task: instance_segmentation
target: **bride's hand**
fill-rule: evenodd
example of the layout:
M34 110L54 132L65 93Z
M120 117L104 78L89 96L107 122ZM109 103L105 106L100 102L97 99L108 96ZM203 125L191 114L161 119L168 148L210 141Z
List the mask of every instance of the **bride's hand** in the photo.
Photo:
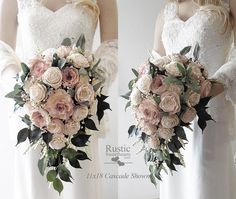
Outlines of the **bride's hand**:
M224 85L221 83L214 81L212 83L212 87L210 93L209 92L209 97L214 97L220 94L224 91Z

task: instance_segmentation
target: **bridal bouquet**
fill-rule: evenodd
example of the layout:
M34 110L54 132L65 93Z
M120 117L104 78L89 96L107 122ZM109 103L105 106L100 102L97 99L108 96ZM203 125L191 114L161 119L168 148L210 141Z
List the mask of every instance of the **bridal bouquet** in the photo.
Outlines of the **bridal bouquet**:
M84 149L89 143L90 135L87 130L98 130L93 118L97 117L98 121L102 120L105 109L110 109L109 104L105 102L106 97L101 93L104 80L98 70L99 60L95 60L93 54L85 49L85 39L82 35L73 47L70 39L66 39L62 42L62 46L57 49L49 49L30 60L28 65L22 63L22 71L17 77L17 82L13 91L9 93L6 97L14 99L15 103L15 109L22 108L26 114L22 117L22 121L28 126L19 131L17 138L19 144L28 140L31 147L40 145L42 149L41 153L41 157L38 162L38 167L42 176L47 172L47 180L52 183L55 190L61 193L63 189L62 181L71 182L72 176L68 167L69 163L73 168L81 168L79 161L90 160Z
M194 52L194 58L189 59L185 56L191 49L191 47L186 47L178 54L174 54L167 56L157 58L151 57L148 62L140 66L139 70L131 69L136 77L130 81L128 86L130 90L127 94L122 97L128 100L126 107L131 106L137 124L130 127L128 132L130 136L136 135L143 145L143 149L145 153L144 157L146 164L149 163L150 177L152 183L156 185L156 179L161 180L161 171L168 173L167 167L171 173L176 170L175 165L184 165L184 159L181 150L187 142L187 136L184 127L191 129L190 124L198 115L198 124L203 131L207 125L206 122L213 119L207 112L207 107L206 107L211 97L207 97L211 89L211 81L207 79L208 75L206 69L198 62L199 50L199 45L196 45Z

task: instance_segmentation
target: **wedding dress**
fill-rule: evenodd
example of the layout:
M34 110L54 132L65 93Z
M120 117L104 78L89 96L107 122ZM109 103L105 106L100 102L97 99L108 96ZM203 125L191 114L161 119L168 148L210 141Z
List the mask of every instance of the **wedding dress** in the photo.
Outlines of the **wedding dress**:
M18 36L17 51L22 61L26 61L39 52L46 49L59 47L64 38L71 38L75 43L81 34L84 34L86 39L86 49L92 50L93 41L98 19L97 13L90 6L91 4L86 5L82 0L74 1L78 3L67 4L55 12L45 7L42 3L37 0L17 0L18 6ZM15 148L14 156L15 158L14 165L14 186L12 190L14 193L14 199L75 199L79 198L84 199L104 199L103 192L102 182L97 179L86 179L89 173L96 173L100 171L101 164L98 152L100 150L99 147L98 137L94 135L87 150L88 154L92 161L85 161L81 163L83 170L75 170L74 168L72 173L74 180L73 184L64 183L65 187L64 192L59 196L53 189L49 189L46 178L41 176L37 167L37 162L40 156L39 150L31 150L25 156L23 153L27 148L27 143ZM96 58L101 58L100 70L104 72L106 79L105 87L108 87L114 79L116 73L117 55L117 40L112 40L102 43L95 53ZM0 58L1 72L10 65L19 64L19 60L7 44L0 42ZM19 116L11 116L10 127L8 128L11 132L14 143L18 132L22 126L21 122L15 118ZM6 111L11 111L11 109L5 110Z
M185 47L190 45L194 47L197 41L201 47L199 60L207 69L209 73L209 77L215 78L225 84L226 91L210 101L208 111L212 116L216 122L209 122L203 134L195 121L193 125L193 132L187 131L189 142L184 151L186 168L178 167L178 173L174 172L173 176L169 175L165 175L161 184L161 199L236 199L236 166L234 162L234 155L236 151L236 130L235 109L231 102L236 102L234 97L236 93L236 90L232 89L236 84L235 80L236 76L235 70L236 66L235 57L229 64L227 64L232 44L232 28L228 27L226 31L223 25L223 19L215 13L211 11L207 11L201 6L196 13L186 21L181 20L178 16L178 5L175 3L168 3L165 8L164 13L164 19L165 21L163 29L162 38L166 54L177 53ZM229 5L228 0L222 4L222 9L229 13ZM190 58L193 52L192 51L188 55ZM234 49L232 53L236 54ZM234 80L229 83L228 80Z

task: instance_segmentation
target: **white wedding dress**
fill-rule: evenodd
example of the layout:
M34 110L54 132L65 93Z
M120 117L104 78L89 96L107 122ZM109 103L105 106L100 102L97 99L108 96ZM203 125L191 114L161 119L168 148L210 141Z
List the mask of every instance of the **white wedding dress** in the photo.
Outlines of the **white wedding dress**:
M75 43L81 34L84 34L86 39L86 49L92 50L94 36L98 20L97 13L85 4L80 4L76 5L73 3L67 4L58 10L54 12L47 8L37 0L17 0L18 6L18 36L17 51L22 61L26 61L39 52L46 49L59 47L64 38L72 38ZM72 175L75 180L72 184L64 182L65 188L60 197L57 192L50 188L47 182L46 177L42 177L39 172L37 167L37 163L40 155L39 150L31 150L25 155L22 153L27 149L28 143L24 144L14 149L14 167L15 169L13 173L14 187L11 189L14 194L14 199L75 199L79 198L84 199L104 199L104 187L102 187L102 182L98 179L88 179L87 176L90 173L96 174L97 172L101 172L101 165L99 154L99 146L98 137L93 136L88 150L88 154L92 161L87 161L81 162L82 170L72 169ZM107 88L114 79L116 72L117 40L103 42L94 55L101 59L101 70L103 70L107 80L105 85ZM1 70L13 63L16 57L11 57L11 48L2 42L0 46ZM10 113L11 117L9 129L13 141L12 148L16 142L17 133L22 127L17 115L13 116ZM5 109L5 111L10 111L14 109L11 106L11 109Z
M236 90L234 90L236 83L232 81L227 83L228 80L235 80L236 76L236 67L235 56L232 63L227 65L227 59L232 43L232 29L230 26L224 33L223 21L218 15L213 12L205 10L201 8L191 17L186 21L181 20L178 16L178 5L174 3L168 3L165 8L164 15L165 23L163 29L162 38L166 54L177 53L185 47L190 45L194 47L197 41L200 45L200 62L205 65L209 72L209 77L218 77L218 80L225 84L227 90L222 94L214 98L209 104L209 112L216 122L209 122L203 135L195 120L193 127L194 133L188 130L187 134L189 143L184 152L186 168L178 167L178 173L174 172L174 175L164 176L163 182L161 182L161 194L160 199L236 199L236 166L234 162L234 155L236 151L236 128L235 109L231 102L235 103L235 97ZM226 9L229 13L229 3L225 0L224 4L221 9ZM192 52L187 55L192 55Z

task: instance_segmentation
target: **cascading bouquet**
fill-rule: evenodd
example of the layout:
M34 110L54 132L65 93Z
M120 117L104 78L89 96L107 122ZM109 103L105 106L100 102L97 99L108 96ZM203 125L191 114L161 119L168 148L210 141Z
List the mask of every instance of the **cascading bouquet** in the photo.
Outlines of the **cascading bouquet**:
M68 164L75 168L81 168L79 161L90 160L83 147L87 146L91 135L87 130L92 130L97 131L96 123L92 117L97 116L99 123L103 117L105 110L110 109L109 104L104 100L108 97L102 94L102 87L104 80L98 69L100 60L95 60L93 54L85 49L85 37L82 35L74 46L69 38L65 39L62 44L58 49L49 49L30 60L28 65L22 62L22 72L17 75L17 82L13 91L6 95L6 97L14 99L15 103L15 109L21 108L27 113L22 117L22 121L28 126L19 131L17 138L19 144L29 139L30 147L39 146L42 148L41 153L41 157L38 162L38 168L43 176L47 171L47 180L53 184L54 189L60 193L63 191L63 186L62 181L71 182L72 176L68 168Z
M206 69L198 61L200 47L197 44L194 50L194 59L188 59L185 55L192 50L190 46L186 47L179 53L157 58L151 57L148 62L140 66L139 71L132 69L133 73L135 74L135 78L130 81L128 86L130 90L125 96L121 96L128 100L126 108L131 107L138 124L130 126L128 132L130 137L136 135L142 144L142 148L145 152L144 157L146 164L149 164L150 176L151 181L155 186L158 180L162 180L161 174L163 170L168 174L168 167L171 173L176 170L176 165L184 165L184 158L180 151L188 142L184 127L191 129L190 124L198 115L198 124L203 132L209 120L213 120L211 116L207 113L207 105L210 99L209 95L212 85L211 81L207 79L208 75Z

